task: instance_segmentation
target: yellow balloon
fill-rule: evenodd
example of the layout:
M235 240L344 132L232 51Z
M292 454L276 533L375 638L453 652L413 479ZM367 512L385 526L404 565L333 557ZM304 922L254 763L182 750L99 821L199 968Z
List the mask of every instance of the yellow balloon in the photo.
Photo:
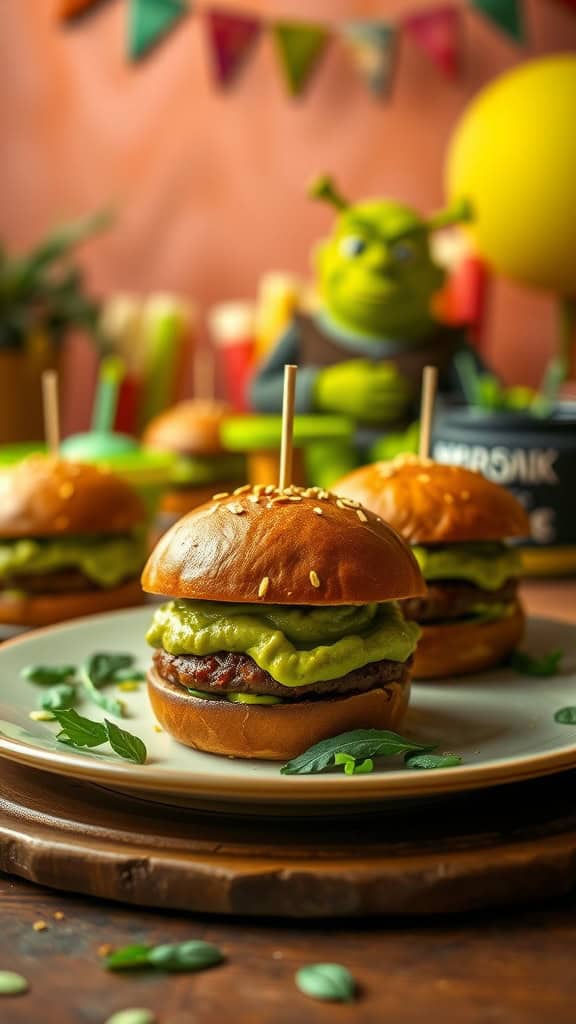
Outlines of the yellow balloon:
M576 56L561 55L528 62L499 78L480 93L467 109L457 126L449 147L446 166L447 191L452 199L468 198L472 204L475 218L469 229L476 250L497 271L527 284L552 290L565 296L576 295Z

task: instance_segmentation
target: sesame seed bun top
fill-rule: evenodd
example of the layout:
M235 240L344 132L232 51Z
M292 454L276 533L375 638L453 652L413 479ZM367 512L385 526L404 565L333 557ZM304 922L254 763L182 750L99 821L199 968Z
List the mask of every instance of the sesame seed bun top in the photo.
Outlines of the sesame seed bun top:
M220 438L220 428L223 422L231 413L230 407L225 403L216 401L193 399L178 403L160 414L150 421L143 435L142 441L144 446L153 449L192 455L221 455L225 450Z
M231 494L216 495L212 501L186 515L161 538L144 569L141 582L145 591L170 597L233 602L272 603L291 605L332 605L377 602L424 595L425 589L419 568L409 548L391 528L378 517L353 502L345 502L320 489L289 487L284 492L272 487L244 485Z
M388 522L411 544L425 544L500 540L511 537L528 537L530 532L527 514L515 497L502 487L488 480L479 473L460 466L443 464L410 456L400 456L390 462L377 462L354 471L333 485L338 494L361 502Z
M0 537L13 539L27 537L36 538L74 535L126 533L145 521L145 509L139 497L125 481L113 474L91 465L76 463L46 455L32 455L20 462L0 471Z

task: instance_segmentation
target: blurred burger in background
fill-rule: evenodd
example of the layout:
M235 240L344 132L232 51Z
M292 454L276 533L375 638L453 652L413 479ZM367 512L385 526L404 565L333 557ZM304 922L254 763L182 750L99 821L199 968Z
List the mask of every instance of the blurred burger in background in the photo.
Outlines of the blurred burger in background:
M146 512L140 498L126 482L112 473L87 465L45 455L34 455L0 471L0 624L23 627L42 626L86 615L139 604L143 599L139 575L146 556L145 544Z
M151 420L143 434L142 443L146 449L171 453L177 456L170 486L162 499L157 526L157 536L186 513L209 500L214 493L232 491L245 480L245 461L243 456L226 450L220 438L221 425L232 412L227 404L214 400L194 399L178 403Z
M427 585L427 596L401 602L404 616L421 624L422 634L415 657L414 678L429 679L466 674L494 666L506 658L520 642L524 629L524 616L517 592L521 565L517 552L507 541L529 536L529 523L525 510L508 491L485 478L480 474L456 465L446 465L410 455L361 467L334 484L334 491L346 498L358 501L389 522L411 546Z

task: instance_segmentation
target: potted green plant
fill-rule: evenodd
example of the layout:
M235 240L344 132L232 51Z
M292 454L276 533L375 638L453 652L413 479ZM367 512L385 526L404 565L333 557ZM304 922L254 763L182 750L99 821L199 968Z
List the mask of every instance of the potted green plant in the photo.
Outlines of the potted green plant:
M0 246L0 444L39 440L42 436L41 376L45 369L59 369L64 340L71 329L81 328L97 339L99 306L86 289L83 274L74 259L74 250L78 244L105 226L109 218L102 213L58 227L27 253L13 255Z

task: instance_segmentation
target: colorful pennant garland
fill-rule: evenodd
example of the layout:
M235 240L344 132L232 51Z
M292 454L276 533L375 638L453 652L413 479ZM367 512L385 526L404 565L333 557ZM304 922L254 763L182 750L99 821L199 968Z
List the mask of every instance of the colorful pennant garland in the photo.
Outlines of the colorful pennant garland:
M188 3L183 0L130 0L129 21L129 54L132 60L139 60L150 52L172 29L189 11Z
M262 23L256 18L219 9L208 9L204 13L212 57L213 69L217 84L224 86L231 84L245 64L261 32Z
M502 32L510 37L515 41L521 43L525 41L525 27L521 0L471 0L472 6L486 18L498 27Z
M319 61L328 40L328 30L322 26L310 23L290 22L278 22L272 25L272 32L275 40L279 58L288 90L292 96L298 96L303 92Z
M342 28L342 37L359 72L363 77L369 89L378 97L386 96L390 92L394 70L397 38L397 29L393 24L385 22L367 21L352 21Z
M405 29L419 47L448 78L456 78L459 72L459 43L460 39L459 12L456 8L447 6L419 12L405 17L403 23Z
M384 20L353 20L339 27L284 19L271 22L247 12L215 6L208 4L202 9L216 84L223 88L231 86L249 60L264 26L268 28L274 40L280 66L289 94L296 97L303 93L318 67L332 35L338 34L359 73L372 93L380 97L388 96L393 82L398 37L401 31L405 32L434 65L449 79L457 77L460 71L461 22L462 8L449 3L410 12L394 23ZM147 56L192 9L193 0L126 0L128 7L128 31L127 48L130 59L136 62ZM508 38L519 44L526 42L523 0L467 0L474 11L486 19ZM54 0L58 19L69 19L102 5L105 0ZM556 0L559 4L576 13L576 0Z

